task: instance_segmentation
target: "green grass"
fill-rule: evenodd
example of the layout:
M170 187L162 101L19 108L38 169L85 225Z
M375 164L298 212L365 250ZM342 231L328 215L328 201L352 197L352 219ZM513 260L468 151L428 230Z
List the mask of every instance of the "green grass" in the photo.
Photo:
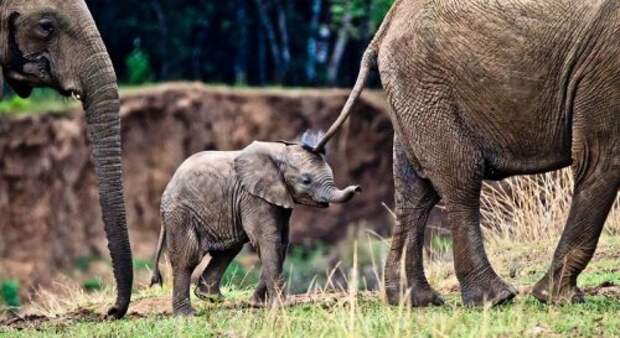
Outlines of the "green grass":
M378 297L357 297L352 301L345 299L341 302L319 306L315 304L304 304L276 310L236 309L226 309L215 306L200 306L199 317L187 319L156 315L142 318L110 322L79 322L66 326L51 327L40 331L28 330L20 332L7 332L13 337L46 337L50 336L107 337L112 333L117 337L172 337L237 336L346 337L369 336L395 337L402 336L443 337L528 336L536 335L565 337L570 336L602 336L609 337L620 336L620 301L601 296L593 296L584 304L551 307L542 305L530 297L521 297L513 304L497 308L463 308L455 295L450 295L445 306L423 309L415 309L385 305ZM227 297L239 299L247 297L248 292L227 292Z
M247 284L248 272L238 263L227 272L224 291L227 301L222 304L212 304L192 298L199 315L193 318L175 318L169 315L171 285L168 277L163 288L137 286L131 311L137 312L128 318L118 321L106 321L80 316L70 320L63 320L62 311L49 309L47 314L61 319L19 331L0 328L0 336L15 337L218 337L401 337L502 337L522 336L557 337L620 337L620 272L617 254L620 250L620 237L604 235L596 256L579 280L579 285L585 290L599 289L601 285L616 285L604 290L617 290L609 294L591 291L585 304L548 306L540 303L523 291L511 304L495 308L462 306L458 292L453 281L452 263L448 260L428 262L429 278L446 298L446 305L440 307L420 308L386 305L380 294L345 290L337 296L324 293L311 300L298 301L295 305L269 309L256 309L243 306L245 300L249 298L252 286ZM539 277L548 262L550 242L530 243L519 246L510 243L490 242L488 250L499 273L523 290L530 286ZM101 313L112 301L111 290L107 289L88 294L77 293L70 297L76 305L63 310L69 313L87 310ZM342 246L351 248L348 254L353 266L368 259L363 244ZM313 259L320 263L325 258L320 253L299 251L292 254L291 264L312 257L303 264L311 264ZM506 275L512 261L520 261L526 268L517 270L514 278ZM349 280L355 280L355 274L348 274ZM375 242L367 248L381 245ZM246 287L241 290L236 284Z
M32 94L29 98L23 99L15 95L3 98L0 102L0 115L15 116L50 113L64 113L74 108L79 106L79 103L71 99L65 98L58 94L55 90L47 88L38 88L33 90Z

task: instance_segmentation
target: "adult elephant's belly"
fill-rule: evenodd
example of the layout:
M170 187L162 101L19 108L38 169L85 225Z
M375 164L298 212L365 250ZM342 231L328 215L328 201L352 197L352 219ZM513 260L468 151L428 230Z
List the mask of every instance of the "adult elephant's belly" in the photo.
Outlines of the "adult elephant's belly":
M558 88L548 88L545 82L524 81L517 76L503 77L486 78L492 91L482 99L470 96L456 101L457 111L463 124L480 148L485 162L486 175L488 179L500 179L512 175L540 173L558 169L571 164L571 139L572 121L566 107L560 103L566 99L561 97Z
M573 51L578 48L579 38L573 32L583 25L578 17L589 16L593 9L588 6L577 5L570 7L570 18L549 6L540 6L545 13L539 13L537 7L508 1L500 1L485 5L489 9L483 13L472 9L474 2L458 2L463 8L459 15L449 16L445 11L437 10L435 14L445 19L425 23L435 28L429 36L421 25L415 35L417 54L422 53L426 57L414 59L421 64L413 69L423 69L446 84L448 89L444 91L450 99L461 127L465 128L464 133L473 137L472 141L480 147L489 170L500 176L537 173L556 169L569 165L571 158L571 106L576 68L579 58Z

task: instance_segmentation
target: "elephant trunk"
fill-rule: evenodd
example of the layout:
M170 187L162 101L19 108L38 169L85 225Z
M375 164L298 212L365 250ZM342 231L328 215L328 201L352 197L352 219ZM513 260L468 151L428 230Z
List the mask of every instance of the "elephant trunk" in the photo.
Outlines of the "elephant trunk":
M78 67L80 93L86 115L87 130L92 146L92 155L100 190L100 201L103 219L117 287L117 297L115 305L109 310L108 315L117 318L122 318L126 313L130 302L133 280L132 257L129 240L124 201L121 153L121 129L119 113L120 103L116 76L111 61L100 36L94 25L85 29L86 46L74 57L82 62Z
M350 186L342 190L335 188L329 190L326 197L326 203L345 203L349 201L356 194L361 192L361 188L358 186Z

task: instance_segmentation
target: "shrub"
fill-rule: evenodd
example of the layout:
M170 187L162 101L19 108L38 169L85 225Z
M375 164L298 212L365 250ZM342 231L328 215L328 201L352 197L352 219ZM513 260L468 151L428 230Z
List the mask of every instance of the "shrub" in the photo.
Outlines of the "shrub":
M18 281L14 280L7 280L0 283L0 296L4 303L10 308L20 308L21 304L19 293L20 285Z

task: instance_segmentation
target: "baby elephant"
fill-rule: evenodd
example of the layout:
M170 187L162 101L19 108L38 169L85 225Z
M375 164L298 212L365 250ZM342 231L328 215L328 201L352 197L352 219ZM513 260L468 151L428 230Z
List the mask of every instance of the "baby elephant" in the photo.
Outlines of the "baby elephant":
M345 203L361 190L357 185L341 190L335 187L332 170L325 160L324 154L313 152L311 141L305 134L301 144L285 142L255 142L240 151L207 151L196 154L185 161L176 172L163 194L161 205L162 227L154 262L154 269L151 284L162 283L158 262L165 241L173 272L173 291L172 302L174 313L178 315L190 315L194 313L190 303L190 276L203 257L209 252L211 259L201 277L195 292L199 298L222 298L219 286L223 274L230 263L248 241L256 248L263 266L261 278L252 298L253 302L262 303L267 299L273 301L279 298L283 289L282 268L288 243L289 219L295 203L324 209L331 203Z

